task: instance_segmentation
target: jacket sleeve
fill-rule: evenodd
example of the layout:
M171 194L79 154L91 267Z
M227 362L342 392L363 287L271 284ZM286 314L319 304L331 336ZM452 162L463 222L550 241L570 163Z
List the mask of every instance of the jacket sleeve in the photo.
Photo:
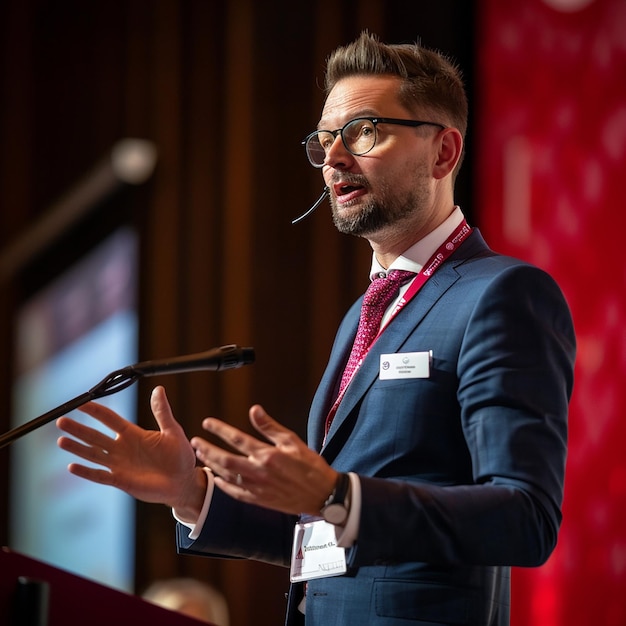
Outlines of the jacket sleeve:
M194 540L189 539L189 529L178 522L176 532L178 553L227 558L245 558L289 567L294 525L298 518L259 507L238 502L215 488L208 515L199 536Z

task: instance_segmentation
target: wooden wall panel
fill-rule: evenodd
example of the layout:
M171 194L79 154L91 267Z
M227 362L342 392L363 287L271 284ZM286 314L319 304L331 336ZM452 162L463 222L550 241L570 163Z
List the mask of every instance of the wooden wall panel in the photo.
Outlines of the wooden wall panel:
M153 427L147 399L154 384L164 383L176 414L190 436L201 433L200 421L214 414L247 429L247 406L258 401L289 427L304 435L308 406L329 352L336 327L347 306L364 290L371 251L366 243L337 234L332 225L327 202L302 224L290 224L320 195L322 184L320 173L309 166L299 142L317 123L323 101L322 84L325 58L334 47L353 39L365 27L387 40L404 41L422 37L428 45L440 45L471 69L471 2L409 3L399 0L312 1L308 3L200 0L90 0L8 0L0 5L0 253L121 137L143 137L156 143L160 157L153 179L142 189L112 203L114 219L129 219L141 235L141 359L156 358L201 351L227 342L253 346L258 352L255 366L234 371L152 379L139 384L140 423ZM248 625L262 614L262 623L281 623L288 577L284 570L263 564L176 556L172 522L168 509L140 504L137 519L137 591L156 578L187 574L207 579L223 589L233 609L232 626ZM0 430L8 430L12 307L25 288L21 271L0 285ZM0 544L7 543L6 515L0 515ZM77 246L86 235L79 227L68 243ZM7 476L7 454L0 450L0 469ZM0 499L6 503L6 479L0 483ZM469 193L459 201L469 210Z

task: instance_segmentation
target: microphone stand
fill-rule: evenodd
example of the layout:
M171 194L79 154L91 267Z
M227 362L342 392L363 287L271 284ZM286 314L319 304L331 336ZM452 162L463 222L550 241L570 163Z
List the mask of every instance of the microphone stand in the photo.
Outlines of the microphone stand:
M240 348L235 345L227 345L220 348L188 357L177 357L170 360L138 363L112 372L88 391L43 414L38 417L15 428L0 436L0 450L20 437L93 400L113 394L130 386L140 378L161 374L186 372L210 369L216 370L237 367L254 362L254 352L252 348Z

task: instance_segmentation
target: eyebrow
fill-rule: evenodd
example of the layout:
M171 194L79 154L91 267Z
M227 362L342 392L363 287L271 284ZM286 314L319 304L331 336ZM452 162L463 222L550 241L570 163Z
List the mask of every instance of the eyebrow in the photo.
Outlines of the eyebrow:
M376 111L372 109L365 109L349 117L339 128L341 128L346 124L351 121L355 119L371 117L385 117ZM316 130L335 130L329 128L329 124L325 122L323 118L319 122Z

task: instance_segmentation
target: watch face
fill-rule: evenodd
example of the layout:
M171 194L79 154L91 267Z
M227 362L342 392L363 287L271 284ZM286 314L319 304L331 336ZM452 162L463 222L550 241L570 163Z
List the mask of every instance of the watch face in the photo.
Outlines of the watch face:
M339 476L337 483L333 492L326 502L320 512L324 520L335 525L343 524L348 517L349 505L348 498L349 500L350 479L348 475L344 473Z
M328 522L334 524L341 524L346 520L347 516L347 510L343 504L331 504L323 509L323 518Z

